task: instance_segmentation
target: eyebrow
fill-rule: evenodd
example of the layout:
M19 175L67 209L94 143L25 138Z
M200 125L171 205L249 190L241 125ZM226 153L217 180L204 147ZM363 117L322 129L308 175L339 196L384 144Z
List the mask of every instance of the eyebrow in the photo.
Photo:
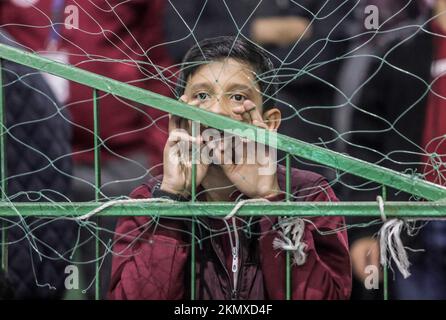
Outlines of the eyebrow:
M254 91L252 86L249 86L244 84L236 83L232 83L232 85L231 83L226 91L225 89L226 92L243 91L250 93L253 93ZM201 82L199 83L193 84L190 89L193 92L199 89L205 89L211 91L213 90L213 86L207 82Z
M191 86L190 90L193 91L197 90L198 89L204 89L211 90L212 88L212 87L209 83L205 82L200 82L202 83L197 83Z
M253 90L252 86L250 86L243 84L233 83L235 84L231 84L228 88L229 93L230 92L237 91L246 91L252 94Z

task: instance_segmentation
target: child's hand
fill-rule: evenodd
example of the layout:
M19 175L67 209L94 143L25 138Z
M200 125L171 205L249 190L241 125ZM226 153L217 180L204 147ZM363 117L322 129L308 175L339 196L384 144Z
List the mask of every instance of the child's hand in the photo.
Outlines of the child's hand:
M248 155L251 150L247 146L247 142L243 142L243 146L244 150L241 161L230 164L222 164L221 166L226 175L235 186L244 194L252 198L263 198L276 195L281 192L278 182L276 169L277 165L276 160L272 153L277 151L266 146L260 145L261 147L265 147L265 152L258 153L256 149L256 155ZM268 126L264 121L258 109L252 101L247 100L241 105L233 108L234 113L242 117L243 121L261 128L268 130ZM249 156L256 161L247 162ZM258 174L263 171L269 174Z
M181 195L187 197L191 195L192 171L192 143L196 143L198 152L202 146L201 137L192 137L190 134L189 121L174 115L169 115L169 137L164 149L163 158L163 170L164 168L163 180L161 184L161 189L167 192ZM207 173L208 165L199 162L196 167L197 168L196 181L198 187ZM188 104L188 96L183 96L179 99ZM189 103L191 105L198 105L198 101L194 100Z

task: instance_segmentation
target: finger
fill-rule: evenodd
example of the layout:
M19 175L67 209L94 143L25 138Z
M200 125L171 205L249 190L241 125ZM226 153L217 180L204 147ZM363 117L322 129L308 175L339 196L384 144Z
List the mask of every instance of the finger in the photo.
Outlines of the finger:
M196 106L200 105L201 102L197 99L194 99L189 102L187 103L192 106Z
M169 122L168 127L169 133L174 131L180 128L180 123L181 119L180 117L175 115L169 114Z
M198 99L195 99L191 100L188 104L191 106L200 107L201 101L198 100ZM188 124L189 128L192 128L192 121L190 120L188 120Z
M380 261L380 257L379 246L374 244L374 245L371 246L370 251L370 261L369 259L370 264L375 265L373 266L379 267Z
M173 145L181 141L181 142L196 143L200 143L201 141L201 137L193 137L189 135L186 131L181 129L178 129L173 131L169 134L168 141L170 145Z
M251 100L247 99L248 100L243 101L243 106L246 111L246 112L250 112L257 109L256 106Z
M241 116L244 122L255 125L264 128L266 127L260 124L264 122L255 104L250 100L245 100L241 106L237 106L232 109L235 114ZM254 120L257 120L256 125L254 122Z
M179 120L177 120L175 129L183 129L188 131L189 126L188 124L188 120L181 117L179 117ZM189 98L187 95L183 95L178 99L182 102L188 104L192 104L189 102Z
M201 143L203 142L201 136L194 137L190 135L185 131L180 129L177 130L172 132L169 136L169 140L174 141L180 141L191 142L199 144L203 144Z
M188 102L189 99L187 95L183 95L178 99L181 101L185 103L189 103Z
M383 280L383 273L381 268L380 267L380 252L376 248L372 250L371 255L369 262L369 265L372 265L376 267L379 272L379 277L380 281Z
M181 128L187 130L191 135L192 122L191 120L185 119L181 123ZM187 103L191 106L198 106L200 105L200 101L198 99L194 99L190 101L185 102ZM184 95L181 97L185 97Z
M248 113L243 105L239 106L237 106L232 108L233 113L241 117L243 122L251 124L251 118L249 112Z
M266 129L268 128L263 119L258 108L256 106L251 100L245 100L243 104L245 109L250 115L252 120L252 124Z
M354 273L359 280L363 281L363 280L365 277L365 268L367 264L367 256L361 255L361 256L355 258L353 265L353 269Z
M264 129L268 129L268 127L263 121L253 120L253 123L252 124L256 126Z
M353 272L357 279L358 279L362 281L365 277L365 266L369 263L368 260L368 248L369 248L367 244L364 245L362 242L355 242L351 248L351 258L352 262Z
M177 140L170 148L170 149L172 153L176 158L180 164L186 165L190 164L193 158L191 147L192 146L195 139L189 136L183 136L180 134L172 139ZM199 152L198 148L197 153Z
M185 130L190 133L188 129L189 129L189 125L188 120L189 119L181 118L180 122L180 126L179 128L183 130Z

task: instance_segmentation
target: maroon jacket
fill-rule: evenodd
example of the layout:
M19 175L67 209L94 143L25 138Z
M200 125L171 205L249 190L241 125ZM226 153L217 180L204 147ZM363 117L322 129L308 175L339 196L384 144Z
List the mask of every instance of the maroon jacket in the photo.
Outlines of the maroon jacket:
M114 299L188 299L190 295L190 224L187 219L171 218L154 221L149 217L126 217L120 219L116 231L109 298ZM231 256L228 234L221 219L202 218L196 227L198 239L204 239L196 249L196 289L198 299L284 299L285 287L285 256L284 252L273 249L273 241L278 235L273 226L277 221L277 217L263 217L251 221L249 231L239 231L240 239L240 256L241 264L238 282L238 292L233 296L233 279L230 267ZM304 237L306 245L307 260L303 266L292 266L292 299L348 299L351 291L351 267L346 230L323 236L315 230L326 231L344 226L344 217L318 217L309 219L315 224L306 223ZM336 197L324 178L312 172L292 169L292 190L296 201L337 201ZM158 180L153 178L149 183L138 188L131 195L135 198L149 198L151 190ZM278 170L279 184L283 191L285 187L285 169L279 165ZM206 230L210 227L214 229L211 235Z

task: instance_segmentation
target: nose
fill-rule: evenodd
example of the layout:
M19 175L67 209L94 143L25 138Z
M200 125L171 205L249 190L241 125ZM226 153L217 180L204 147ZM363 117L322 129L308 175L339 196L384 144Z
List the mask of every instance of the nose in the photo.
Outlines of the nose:
M213 100L208 110L214 113L229 117L231 116L231 109L230 104L220 97L219 98L213 99Z

